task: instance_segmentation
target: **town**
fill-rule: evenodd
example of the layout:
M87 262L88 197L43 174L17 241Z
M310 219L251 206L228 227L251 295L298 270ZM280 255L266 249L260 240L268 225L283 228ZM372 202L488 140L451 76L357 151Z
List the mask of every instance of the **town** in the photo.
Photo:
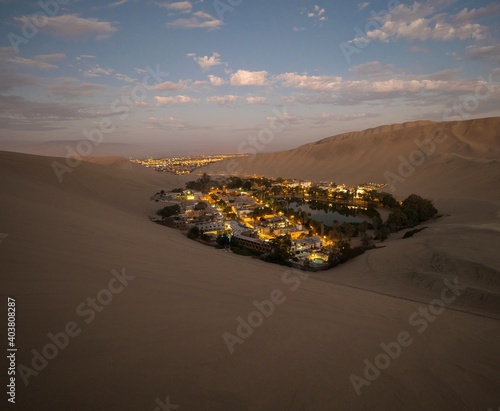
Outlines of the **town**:
M151 219L166 226L186 231L188 237L230 252L257 257L269 262L315 271L331 268L374 247L375 240L384 241L392 233L427 220L437 212L429 200L413 195L400 203L391 194L378 192L385 184L367 183L352 187L332 182L313 182L305 180L257 177L243 178L236 176L210 176L205 174L197 180L186 183L186 188L178 188L168 192L163 190L152 196L152 201L166 203ZM330 221L324 222L323 215L331 217Z
M209 164L219 162L229 158L246 156L242 154L220 154L218 155L183 156L179 157L162 158L156 159L151 158L143 159L130 159L131 162L150 168L160 172L169 172L177 175L190 174L199 168L209 165Z

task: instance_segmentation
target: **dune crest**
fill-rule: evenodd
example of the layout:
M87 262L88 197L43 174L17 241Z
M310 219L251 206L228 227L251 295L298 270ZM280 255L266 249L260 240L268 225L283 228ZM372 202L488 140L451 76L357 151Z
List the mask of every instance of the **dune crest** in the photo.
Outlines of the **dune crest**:
M395 194L404 195L409 192L414 191L433 196L445 192L449 195L460 193L460 196L471 197L494 198L500 201L500 189L496 183L500 177L500 117L462 121L442 122L420 121L379 127L357 132L346 133L330 137L289 150L280 152L260 153L252 157L237 159L237 166L229 167L227 161L211 165L201 170L210 173L227 173L229 169L238 168L242 173L264 175L278 177L295 177L319 181L326 180L353 185L369 182L388 182L388 175L400 176L398 169L403 161L413 159L421 163L408 177L402 176L403 181L395 185ZM418 154L422 146L431 152L423 157ZM425 144L434 137L440 142Z
M497 192L498 178L498 119L474 123L447 125L450 138L428 166L422 166L405 188L421 188L436 196L436 207L446 216L428 224L428 229L408 239L391 238L382 249L373 250L330 271L295 278L287 268L209 248L186 238L181 232L151 223L147 214L161 207L149 199L158 190L182 187L187 178L135 168L123 169L123 159L96 159L97 164L85 160L59 182L50 164L64 159L0 152L0 207L2 240L0 246L3 295L15 296L19 308L17 365L32 366L33 350L42 351L51 341L47 335L61 333L71 320L82 330L25 385L18 375L18 410L66 410L70 409L137 410L155 409L154 398L168 398L183 409L240 410L332 410L400 409L411 410L486 410L498 402L500 343L498 328L500 313L500 263L497 255L500 221ZM265 160L273 159L296 177L329 176L373 180L370 174L396 154L390 139L400 150L417 135L426 137L436 125L425 124L298 148L287 153L269 153L255 158L255 171L264 174L273 169ZM358 396L350 379L354 375L363 377L366 361L374 361L384 345L392 343L405 331L412 341ZM79 305L106 289L114 272L125 272L134 279L87 323L77 312ZM237 334L241 319L246 320L278 289L284 301L230 352L222 336L226 333ZM470 146L460 158L451 149L459 142ZM438 304L444 291L448 302L442 312ZM419 313L431 310L440 314L425 318ZM316 149L321 146L336 146L330 151ZM461 288L452 296L455 280ZM296 162L289 170L285 158ZM369 148L377 138L381 144ZM321 170L333 161L328 172ZM472 136L481 132L481 140Z

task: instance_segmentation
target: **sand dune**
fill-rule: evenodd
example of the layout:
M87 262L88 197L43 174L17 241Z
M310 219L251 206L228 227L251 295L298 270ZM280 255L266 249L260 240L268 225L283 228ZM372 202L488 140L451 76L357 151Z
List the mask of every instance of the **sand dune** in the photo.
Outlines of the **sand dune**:
M396 194L403 195L410 190L416 190L426 195L438 192L459 193L462 186L463 197L490 196L500 199L500 187L496 183L500 176L500 117L457 122L440 122L422 121L383 126L359 132L345 133L282 152L262 153L235 161L237 165L228 167L228 162L214 163L202 171L217 173L224 172L236 168L243 173L256 173L270 176L334 181L354 185L370 181L383 183L387 182L387 175L401 177L403 181L398 180L394 186ZM407 166L402 168L403 174L399 173L399 168L404 160L420 164L412 170ZM424 156L417 154L421 150L418 142L423 143L434 137L436 142L424 144L424 149L429 153Z
M18 374L17 410L155 410L157 398L190 410L486 410L500 407L500 297L499 222L495 154L498 147L498 133L487 134L484 142L476 142L470 137L481 128L473 123L447 127L455 133L449 147L461 140L470 145L466 158L450 157L451 168L447 167L448 148L405 185L409 190L424 184L445 216L409 240L392 239L385 245L333 270L301 278L281 267L212 249L186 239L180 232L150 223L146 213L158 206L148 200L155 191L181 186L183 179L143 169L124 169L112 161L100 161L109 165L82 162L59 183L51 167L52 158L0 152L1 232L9 235L0 242L1 294L17 298L18 364L30 366L34 349L40 351L50 342L48 333L58 334L73 320L81 330L37 376L30 376L26 387ZM348 163L380 168L386 158L376 157L386 149L392 159L396 152L385 143L369 149L374 140L386 136L383 132L367 134L366 153L377 161L351 154L350 161L334 153L331 171L308 171L307 153L321 154L314 144L290 153L291 163L303 161L304 178L338 175L338 180L356 176L347 169L338 174ZM274 289L282 292L281 304L274 306L274 312L230 353L222 337L226 332L236 335L239 315L245 319L256 309L252 302L270 299ZM379 344L394 342L403 331L412 339L369 386L362 386L358 396L349 378L353 375L363 377L366 359L372 362L384 351ZM76 308L108 287L113 269L122 270L134 277L100 312L94 311L94 318L79 315ZM443 295L444 281L456 279L465 290L433 319L415 324L415 314ZM435 125L431 123L390 127L396 147L413 146L404 140L410 128L423 137ZM288 171L283 153L259 156L252 167L264 174L270 170L267 160L274 158ZM352 136L340 145L346 153L357 153ZM360 167L360 180L367 180L371 172ZM488 120L496 131L499 120ZM335 144L328 140L316 146Z
M71 156L76 151L78 154L78 144L80 141L89 143L87 138L82 140L58 140L42 142L9 140L0 142L0 151L7 151L46 156L66 157L69 152ZM132 156L149 155L149 151L139 145L120 143L112 143L103 141L98 144L93 145L91 155L94 156Z

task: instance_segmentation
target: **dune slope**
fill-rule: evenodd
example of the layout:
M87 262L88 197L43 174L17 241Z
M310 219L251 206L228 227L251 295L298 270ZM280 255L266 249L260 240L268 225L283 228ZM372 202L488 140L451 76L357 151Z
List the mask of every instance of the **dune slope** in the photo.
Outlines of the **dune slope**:
M178 178L142 170L131 170L83 162L59 184L51 168L51 158L1 152L0 161L2 232L9 235L0 242L2 298L16 297L18 363L32 368L33 350L42 352L54 335L64 331L72 321L80 331L58 350L58 354L24 383L19 373L16 410L154 410L161 400L190 410L422 410L483 410L500 405L500 339L498 315L498 260L491 251L479 255L457 248L471 230L481 231L481 241L495 241L496 207L490 202L481 203L485 213L467 220L468 207L459 207L456 201L442 202L453 213L407 243L391 243L331 272L301 278L281 267L211 249L186 239L180 232L150 223L146 211L158 207L148 199L155 191L180 186ZM456 277L471 289L448 304L448 308L423 327L411 323L410 317L442 294L444 279ZM412 340L357 394L349 377L363 377L366 359L372 362L383 350L380 344L394 342L403 331ZM223 339L224 332L236 335L240 317L257 325L234 344L232 355ZM126 285L116 294L106 293L114 269L126 274ZM276 297L272 315L249 318L258 303ZM476 274L456 268L466 261L471 266L482 262ZM97 298L94 310L87 299Z
M403 195L411 188L425 194L437 191L450 193L457 192L462 187L467 187L463 194L471 198L487 194L500 200L500 187L496 183L500 175L500 117L464 121L442 122L421 121L383 126L358 132L345 133L282 152L263 153L240 159L229 165L227 161L211 165L203 170L209 173L224 173L235 169L242 173L257 174L278 177L333 181L350 185L355 185L367 182L390 183L394 181L394 193Z

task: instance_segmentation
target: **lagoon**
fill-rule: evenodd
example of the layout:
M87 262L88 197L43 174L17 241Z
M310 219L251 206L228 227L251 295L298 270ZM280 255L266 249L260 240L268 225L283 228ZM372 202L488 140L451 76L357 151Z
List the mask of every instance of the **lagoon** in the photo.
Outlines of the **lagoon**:
M288 203L288 207L296 211L299 209L308 213L312 219L331 227L334 220L338 220L339 224L346 223L359 223L366 221L370 223L372 222L371 218L362 213L366 210L357 208L354 206L350 206L334 204L330 205L326 203L322 204L316 201L302 203L295 201Z

